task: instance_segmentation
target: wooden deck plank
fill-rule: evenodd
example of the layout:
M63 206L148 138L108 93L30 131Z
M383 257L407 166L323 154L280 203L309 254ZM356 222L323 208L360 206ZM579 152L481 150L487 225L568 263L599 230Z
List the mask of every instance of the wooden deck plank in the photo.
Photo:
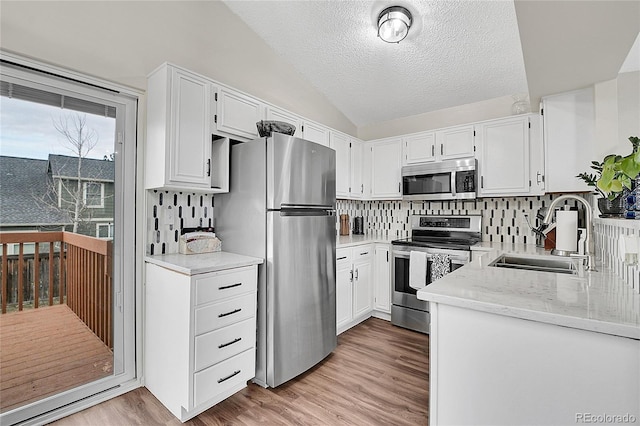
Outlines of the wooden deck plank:
M0 411L5 412L18 407L98 379L111 375L113 371L113 354L91 330L65 305L56 305L0 315Z

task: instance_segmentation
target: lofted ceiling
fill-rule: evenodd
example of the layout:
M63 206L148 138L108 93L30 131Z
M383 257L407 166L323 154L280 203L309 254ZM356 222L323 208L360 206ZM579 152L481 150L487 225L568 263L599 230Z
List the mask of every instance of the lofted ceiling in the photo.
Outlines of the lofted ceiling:
M615 77L637 35L640 24L640 2L631 1L413 0L389 1L345 0L248 1L228 0L224 3L277 53L294 68L358 127L510 95L529 94L535 103L540 96L574 89ZM381 10L392 5L404 6L412 13L414 22L407 38L398 44L387 44L377 38L375 23Z

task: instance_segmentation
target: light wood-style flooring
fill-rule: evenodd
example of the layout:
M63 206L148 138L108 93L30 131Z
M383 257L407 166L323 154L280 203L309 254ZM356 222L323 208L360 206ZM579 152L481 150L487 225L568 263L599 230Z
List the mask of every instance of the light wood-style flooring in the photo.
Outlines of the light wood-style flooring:
M325 361L304 374L274 389L265 389L253 384L186 423L193 425L428 425L428 336L393 326L387 321L371 318L339 336L337 349ZM131 392L58 421L56 425L181 425L145 387Z
M106 345L65 305L56 305L0 315L0 411L4 412L112 374L113 368L113 354Z

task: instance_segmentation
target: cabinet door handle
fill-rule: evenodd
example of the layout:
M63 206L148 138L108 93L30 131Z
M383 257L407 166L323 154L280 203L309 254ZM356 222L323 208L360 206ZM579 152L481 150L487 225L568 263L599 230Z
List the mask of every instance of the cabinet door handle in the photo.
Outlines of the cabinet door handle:
M355 279L358 280L358 274L359 276L358 272L358 269L356 269L355 274Z
M227 343L221 344L217 347L220 349L231 345L241 341L243 339L241 338L237 338L232 341Z
M401 184L399 181L398 186L398 193L402 192L401 191Z
M219 381L216 382L221 383L225 381L230 379L235 376L241 372L241 370L236 370L235 372L230 375L226 377L217 380Z
M364 186L365 185L361 184L361 191L362 195L364 191Z
M337 258L337 260L342 260L347 258L347 256L344 256Z
M359 254L362 256L363 255L367 255L368 254L368 250L367 252L363 252Z
M207 162L207 176L211 176L211 159L208 159Z
M235 283L230 285L219 287L219 290L223 290L232 288L237 287L242 285L242 283Z
M353 282L354 276L354 272L352 269L350 272L350 282Z
M432 157L435 156L435 145L432 145L432 150L431 148L432 153L431 155Z
M242 309L240 308L238 308L234 310L226 313L222 313L217 316L220 318L225 317L236 313L241 312Z
M441 144L441 155L443 155L443 144Z
M484 186L484 182L483 184L484 180L484 176L481 176L481 188L485 187Z

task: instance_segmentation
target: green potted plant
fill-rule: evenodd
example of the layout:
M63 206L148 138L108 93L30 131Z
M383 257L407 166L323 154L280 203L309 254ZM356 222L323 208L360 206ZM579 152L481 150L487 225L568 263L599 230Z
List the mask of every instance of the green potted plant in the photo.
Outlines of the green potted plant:
M631 154L624 156L613 154L605 156L602 162L592 161L591 168L595 170L597 174L591 174L584 172L576 176L586 182L588 186L592 186L603 197L598 200L598 206L601 212L605 216L615 216L622 215L624 211L624 199L626 195L632 188L632 181L636 179L640 173L640 138L631 136L629 139L633 148Z

